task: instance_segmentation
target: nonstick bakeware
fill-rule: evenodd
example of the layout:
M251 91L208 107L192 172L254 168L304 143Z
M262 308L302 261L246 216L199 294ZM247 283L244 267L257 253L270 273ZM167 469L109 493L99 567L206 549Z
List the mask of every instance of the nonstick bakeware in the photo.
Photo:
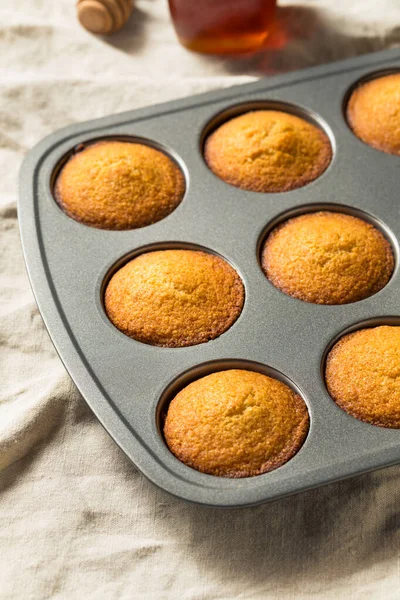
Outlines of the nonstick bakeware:
M400 158L375 150L356 138L345 121L344 108L350 90L362 79L400 70L400 50L390 50L313 68L92 121L71 125L47 137L29 153L21 169L19 215L25 259L36 300L56 349L79 390L110 435L146 477L161 488L183 499L210 506L237 507L257 504L400 461L400 430L387 429L360 422L340 409L327 393L324 380L324 362L327 351L342 334L362 327L383 324L400 324L400 275L398 271L400 228ZM310 431L302 448L289 462L274 471L251 478L229 479L203 474L182 464L168 449L162 437L162 418L169 400L188 382L214 371L233 367L254 369L278 377L296 389L306 401L310 415ZM165 248L200 248L221 255L234 266L244 281L246 296L242 314L230 329L215 340L192 347L170 349L147 345L126 337L109 322L103 307L103 289L113 272L128 259L144 251ZM360 216L376 225L391 242L397 264L390 283L376 295L352 304L332 306L309 304L283 294L268 281L260 268L260 246L268 231L283 218L321 209L336 210ZM52 187L61 164L79 144L107 138L139 140L166 151L181 167L186 179L186 194L178 208L165 219L147 227L125 231L108 231L88 227L67 216L55 201ZM256 108L279 108L302 116L323 127L332 142L333 160L324 174L312 183L288 193L254 193L235 188L216 177L205 164L201 150L206 134L229 117Z

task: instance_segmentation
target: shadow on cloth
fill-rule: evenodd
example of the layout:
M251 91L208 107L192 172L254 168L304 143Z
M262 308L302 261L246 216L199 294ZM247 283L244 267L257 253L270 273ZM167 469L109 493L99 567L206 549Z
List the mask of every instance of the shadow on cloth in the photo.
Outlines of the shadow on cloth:
M147 13L134 5L133 11L128 20L122 29L111 36L102 38L103 41L128 54L135 54L141 50L147 43L146 34L146 29L150 19Z
M202 508L175 502L172 523L182 523L178 535L188 537L187 543L198 557L198 562L206 567L208 575L225 581L230 580L250 585L257 590L257 586L293 584L299 576L304 583L305 575L315 582L343 579L397 555L400 525L400 513L396 508L400 494L399 485L400 465L377 472L364 475L306 492L259 507L226 511L222 510ZM159 509L171 513L171 503L164 503Z
M309 7L293 6L287 6L277 9L276 23L266 48L262 51L249 56L230 60L226 62L227 71L233 75L246 74L273 75L299 69L343 59L358 55L381 50L400 43L400 26L392 29L389 35L376 37L369 35L367 28L364 35L355 38L350 32L346 34L345 21L331 20L326 12Z
M233 75L272 75L342 59L387 48L392 45L400 44L400 25L392 28L387 36L375 36L365 27L365 34L355 38L350 31L346 33L346 21L337 17L333 19L327 11L305 6L290 5L277 8L275 28L268 41L265 49L254 54L234 57L203 56L206 60L223 65L227 73ZM104 41L128 54L134 54L147 44L146 32L151 18L145 11L135 8L126 26L119 32Z

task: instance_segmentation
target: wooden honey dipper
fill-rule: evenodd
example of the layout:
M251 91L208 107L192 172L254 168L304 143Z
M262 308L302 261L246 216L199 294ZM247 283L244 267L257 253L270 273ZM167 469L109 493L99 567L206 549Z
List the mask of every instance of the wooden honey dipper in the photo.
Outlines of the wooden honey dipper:
M132 0L77 0L77 16L82 26L92 33L107 35L118 31L127 21L132 11Z

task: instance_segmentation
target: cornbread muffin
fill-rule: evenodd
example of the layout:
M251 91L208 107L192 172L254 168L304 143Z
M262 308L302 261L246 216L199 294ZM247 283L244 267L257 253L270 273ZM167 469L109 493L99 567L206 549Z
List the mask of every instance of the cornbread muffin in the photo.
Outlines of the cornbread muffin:
M284 293L304 301L319 304L345 304L361 300L374 294L384 287L390 278L394 267L394 258L390 244L379 230L370 224L356 217L335 212L321 211L292 218L275 228L268 237L262 251L262 267L268 279Z
M55 185L55 197L62 208L71 217L87 225L103 229L123 230L137 228L152 224L164 218L176 208L183 198L185 187L183 174L176 164L162 152L144 144L112 140L90 144L71 156L61 170Z
M352 93L347 106L347 120L355 135L367 144L381 151L391 154L400 155L400 72L368 81L358 86Z
M216 175L230 184L246 190L258 192L282 192L301 187L319 177L329 165L332 155L332 149L328 138L322 130L307 121L289 113L272 110L260 110L243 114L224 123L207 138L204 150L205 159L209 167Z
M216 476L236 478L258 475L273 470L287 462L302 446L309 428L309 418L307 408L302 398L282 382L257 372L234 369L211 374L192 383L182 390L170 403L165 421L164 434L168 447L177 458L192 468Z
M157 346L174 347L189 346L209 341L219 336L231 326L238 317L242 309L244 301L244 286L237 272L224 260L214 255L202 251L182 250L163 250L145 253L136 257L114 274L108 285L105 294L105 306L108 317L117 328L127 335L139 341Z
M376 328L362 329L342 337L329 353L326 365L326 382L329 393L335 402L344 410L358 419L379 426L393 428L400 428L400 327L392 326L381 326Z

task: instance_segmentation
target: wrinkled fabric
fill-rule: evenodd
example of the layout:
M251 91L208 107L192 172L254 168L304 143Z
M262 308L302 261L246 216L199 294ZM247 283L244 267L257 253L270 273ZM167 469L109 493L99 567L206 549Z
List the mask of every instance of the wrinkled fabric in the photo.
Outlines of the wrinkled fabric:
M400 44L400 3L396 0L328 0L281 2L277 31L273 34L269 49L251 57L236 59L204 57L186 52L176 41L164 0L137 0L135 10L126 28L109 39L94 37L82 29L76 21L73 0L18 0L0 3L0 525L0 599L168 599L193 600L272 599L398 599L400 595L400 467L396 466L251 509L224 511L191 506L156 489L141 476L97 422L78 393L51 344L35 304L25 271L19 239L16 208L17 174L25 152L48 133L67 124L287 71Z

